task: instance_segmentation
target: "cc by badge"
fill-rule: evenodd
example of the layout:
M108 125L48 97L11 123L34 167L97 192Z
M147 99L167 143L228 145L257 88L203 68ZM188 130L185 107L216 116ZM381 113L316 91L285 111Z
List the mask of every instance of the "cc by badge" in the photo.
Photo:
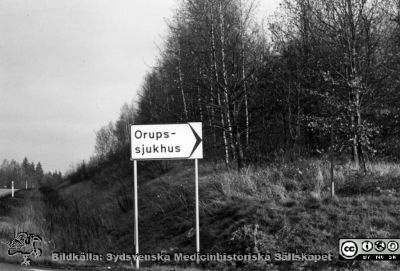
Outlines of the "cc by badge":
M343 243L341 247L341 253L343 257L348 258L352 258L357 254L358 250L357 245L355 242L351 241L347 241Z
M362 242L362 247L363 251L368 252L372 250L373 246L372 242L367 240L367 241Z

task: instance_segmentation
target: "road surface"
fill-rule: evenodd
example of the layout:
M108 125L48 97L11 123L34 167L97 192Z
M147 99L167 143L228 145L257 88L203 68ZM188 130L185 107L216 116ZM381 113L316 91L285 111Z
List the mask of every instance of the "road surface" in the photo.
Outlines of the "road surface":
M24 267L20 265L14 264L10 264L0 263L0 270L3 271L61 271L63 270L47 268L35 267Z
M11 191L13 190L9 189L0 189L0 198L4 197L8 195L11 195L12 192ZM18 191L18 189L15 189L14 192Z

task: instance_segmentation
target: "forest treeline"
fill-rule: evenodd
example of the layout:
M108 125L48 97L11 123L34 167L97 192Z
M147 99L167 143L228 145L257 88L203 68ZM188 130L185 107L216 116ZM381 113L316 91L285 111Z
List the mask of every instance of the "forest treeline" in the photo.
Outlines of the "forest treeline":
M60 171L49 172L45 173L40 162L35 163L30 161L25 157L21 164L14 160L10 160L5 159L0 165L0 188L11 188L11 182L13 181L16 189L24 189L26 185L30 188L37 188L42 185L46 184L55 183L59 183L62 179L62 175Z
M395 159L400 158L400 91L399 87L400 33L400 0L283 0L277 12L268 18L266 23L257 23L255 13L257 5L253 1L237 0L183 0L174 17L168 22L169 30L156 65L148 73L145 77L136 102L124 105L118 120L103 127L97 132L95 161L102 161L110 155L123 154L129 159L130 124L173 123L202 121L206 159L224 159L226 164L241 167L245 164L269 160L279 155L293 157L333 153L351 157L358 169L364 169L367 161L378 158Z

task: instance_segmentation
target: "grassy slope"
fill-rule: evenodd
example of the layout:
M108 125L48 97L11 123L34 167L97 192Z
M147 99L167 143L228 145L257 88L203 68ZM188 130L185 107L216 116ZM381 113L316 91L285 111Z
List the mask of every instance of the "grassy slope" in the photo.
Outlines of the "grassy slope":
M11 198L11 195L0 198L0 260L10 262L21 262L22 257L18 255L11 257L7 255L7 249L8 251L7 243L13 239L16 233L21 232L26 232L39 234L41 237L46 232L46 228L42 224L44 220L42 213L36 211L43 208L42 202L38 199L39 195L38 191L30 190L26 191L22 190L15 194L15 198Z
M385 163L369 165L371 173L366 176L356 175L349 164L334 168L338 190L336 199L329 198L329 166L318 160L303 160L288 164L280 163L259 168L247 168L240 173L224 170L221 166L200 163L200 206L202 251L217 252L263 252L286 251L333 253L335 260L330 266L352 269L356 267L369 270L396 268L394 264L382 263L338 262L337 257L338 238L346 237L389 237L398 238L400 234L400 196L400 166ZM47 208L42 208L43 213L37 212L30 226L26 226L29 221L15 222L40 232L48 241L46 245L48 250L133 252L133 220L132 201L133 191L132 178L115 175L112 169L107 168L88 181L70 185L66 184L56 189L42 191ZM160 177L150 180L145 178L139 179L140 248L142 253L177 250L193 253L195 243L194 228L194 175L192 161L174 163L173 169ZM267 267L284 270L305 268L318 270L325 267L320 263L289 263ZM252 264L244 268L263 269L267 266ZM207 265L210 269L227 267L223 264ZM47 222L39 222L43 214ZM234 263L227 266L235 267Z
M349 165L337 168L335 174L339 188L338 195L334 200L329 197L328 184L328 165L315 160L308 160L282 166L270 166L259 169L249 168L241 173L221 171L214 172L208 167L202 167L200 174L201 224L201 236L202 246L205 251L247 252L262 251L270 252L279 251L292 251L322 253L332 252L337 259L338 238L351 237L374 237L379 238L400 236L399 215L400 200L398 193L400 186L400 169L397 165L381 164L371 166L371 175L361 176L354 173ZM143 248L147 251L154 251L176 247L180 250L194 251L194 236L189 237L194 221L194 212L193 174L189 168L175 170L166 175L147 183L142 189L143 200L141 206L142 220L141 229ZM298 269L304 263L290 264L291 268ZM340 266L344 263L336 261L334 266ZM315 268L322 268L317 264L309 264ZM289 266L281 266L285 271Z

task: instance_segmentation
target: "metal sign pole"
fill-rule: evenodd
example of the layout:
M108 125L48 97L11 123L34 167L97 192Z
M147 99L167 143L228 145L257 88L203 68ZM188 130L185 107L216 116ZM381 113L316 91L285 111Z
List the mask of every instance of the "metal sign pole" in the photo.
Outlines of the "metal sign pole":
M200 252L200 245L199 226L199 194L198 175L198 159L195 159L195 197L196 215L196 251L198 255ZM199 263L199 257L197 257L197 263Z
M138 200L137 181L137 160L133 160L133 165L134 173L133 171L134 177L134 234L135 244L136 264L136 268L139 269L139 247L138 228Z

